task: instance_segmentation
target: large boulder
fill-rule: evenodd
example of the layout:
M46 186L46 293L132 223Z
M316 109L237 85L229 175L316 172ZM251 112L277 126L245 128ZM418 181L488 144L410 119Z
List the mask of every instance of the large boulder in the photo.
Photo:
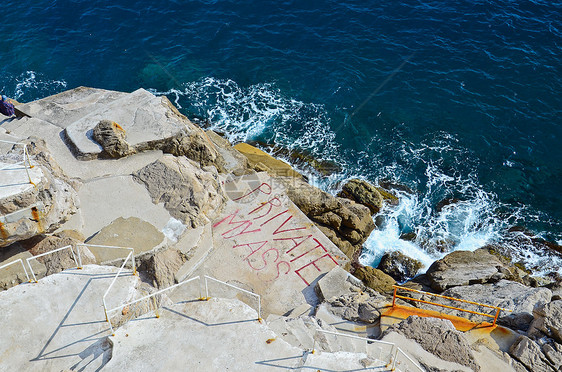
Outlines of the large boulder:
M288 197L302 210L335 245L351 259L357 258L361 251L362 245L375 227L369 209L363 205L359 204L347 199L335 197L301 180L283 177L276 178L285 185Z
M531 325L528 333L538 338L539 338L543 335L553 338L557 342L562 344L562 300L557 300L549 303L544 303L534 309L534 320Z
M389 275L399 282L403 282L414 277L424 265L418 260L409 257L398 251L392 251L394 252L386 253L382 256L381 261L377 268Z
M444 360L454 362L469 367L475 371L479 371L480 367L475 361L470 344L463 334L455 329L452 323L448 320L428 317L409 316L406 320L391 326L383 332L383 337L392 332L397 332L414 341L427 351Z
M452 287L459 286L464 286L472 284L480 284L497 281L505 278L511 274L497 258L484 249L479 249L473 252L471 251L456 251L452 252L443 258L434 262L426 272L432 288L440 292Z
M386 274L380 270L367 266L360 266L355 268L353 274L359 279L367 286L371 288L380 293L387 294L391 293L396 282L392 277Z
M21 177L20 185L10 191L7 187L0 198L0 215L4 215L0 227L0 248L18 241L25 240L37 235L52 232L58 228L76 212L79 205L79 200L76 192L71 183L62 172L48 151L44 141L36 139L28 139L28 153L36 164L29 172L34 184L29 183L26 172L20 171L4 171L3 176L7 177L7 173L13 173L12 177ZM18 151L15 147L13 151Z
M379 212L383 205L383 197L376 187L363 180L355 179L351 179L344 184L338 196L350 199L360 204L367 206L370 210L372 215Z
M177 156L185 156L194 161L201 167L210 166L215 166L219 172L225 172L225 160L221 154L205 132L199 129L188 133L184 132L162 143L162 147L158 147L165 153L168 153Z
M523 364L529 371L538 372L554 372L558 370L553 367L547 357L543 353L540 346L526 336L520 336L512 345L509 350L509 354Z
M110 120L102 120L93 128L93 138L102 146L104 154L112 158L120 158L129 155L134 152L131 146L127 143L125 130L118 124Z
M219 216L226 202L226 196L220 185L215 167L206 167L204 171L193 161L183 157L164 156L160 159L148 165L134 173L135 180L145 185L154 203L162 203L172 216L184 224L193 228L207 224Z
M508 309L514 311L510 313L501 312L499 322L511 328L516 329L526 330L533 319L533 312L536 307L543 305L549 302L551 297L551 291L545 288L529 288L519 283L506 280L502 280L492 284L478 284L451 288L444 292L443 295L499 307ZM493 312L492 309L478 309L483 312L489 313ZM459 316L464 316L475 317L465 313L458 313ZM455 312L450 310L442 310L445 312Z
M211 130L207 130L206 133L208 137L216 147L217 150L224 160L224 165L226 172L230 173L236 176L240 176L246 174L251 171L249 163L248 158L234 148L228 140Z

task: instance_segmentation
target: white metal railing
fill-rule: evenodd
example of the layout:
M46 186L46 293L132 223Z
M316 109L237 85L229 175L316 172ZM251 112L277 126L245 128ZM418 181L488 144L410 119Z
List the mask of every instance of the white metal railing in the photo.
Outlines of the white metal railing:
M253 297L257 298L257 302L258 306L257 305L258 320L261 321L261 296L252 292L235 286L220 280L204 275L205 285L206 297L209 298L208 287L207 279L211 280L218 283L222 284L247 294Z
M33 166L30 161L29 155L27 149L27 144L19 142L0 140L0 143L6 143L14 145L21 145L23 148L23 160L19 162L8 164L2 167L0 167L0 171L14 166L17 165L23 164L27 174L29 181L29 183L34 184L29 173L29 169L33 168Z
M377 344L389 348L390 346L390 352L383 356L383 347L377 347L380 356L377 358L386 364L386 368L388 368L392 371L396 371L397 365L400 372L414 372L419 371L424 372L424 369L421 367L398 347L394 343L383 341L366 338L354 335L347 334L329 331L320 329L316 329L314 336L314 341L311 353L315 353L316 340L318 333L328 334L340 337L345 337L364 341L368 344Z
M32 282L31 281L29 277L28 273L23 262L21 258L16 260L15 260L7 264L0 266L0 270L14 264L18 262L20 262L22 267L23 267L25 274L27 278L28 282Z
M195 280L200 278L199 276L188 279L176 284L137 299L124 304L122 304L111 309L107 310L106 305L105 298L112 286L120 272L116 276L108 289L104 295L103 300L105 313L106 315L106 319L110 326L112 335L115 336L113 325L109 319L109 314L115 311L120 310L126 307L145 300L180 286L191 282ZM156 307L156 317L159 318L159 315L157 311L157 305ZM200 295L199 299L203 299Z
M34 280L37 284L38 281L33 269L30 263L31 260L35 260L41 257L42 257L61 251L65 249L70 249L71 252L74 260L76 264L76 269L81 269L81 261L77 260L76 256L72 247L72 245L68 245L63 247L50 251L34 256L30 257L26 259L27 263L28 266L32 274ZM78 254L79 257L79 251L77 248Z

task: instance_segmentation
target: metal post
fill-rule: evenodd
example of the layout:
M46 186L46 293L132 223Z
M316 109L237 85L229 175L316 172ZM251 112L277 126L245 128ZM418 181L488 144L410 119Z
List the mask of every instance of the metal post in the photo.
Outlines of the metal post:
M26 171L30 184L34 184L33 185L35 184L33 183L29 173L28 166L31 167L31 165L29 161L29 157L27 153L27 145L24 144L24 167ZM27 158L27 165L28 165L27 167L25 163L26 161Z
M395 307L395 303L396 299L397 288L395 287L394 286L393 297L392 307Z
M497 308L496 314L494 318L494 320L492 326L495 326L496 324L497 319L499 318L499 313L500 315L501 309L499 308Z
M395 371L396 367L396 361L399 349L393 345L393 349L397 349L394 352L394 356L393 358L391 371Z

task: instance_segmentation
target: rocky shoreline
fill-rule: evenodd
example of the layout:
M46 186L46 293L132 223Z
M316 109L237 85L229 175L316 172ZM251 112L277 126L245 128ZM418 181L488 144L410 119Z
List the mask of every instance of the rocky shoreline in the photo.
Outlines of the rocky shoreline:
M32 162L33 187L17 178L25 174L9 167L5 177L18 186L7 183L0 194L0 265L70 246L80 250L83 265L121 265L123 255L105 251L97 245L133 247L140 278L134 293L151 293L180 282L200 271L262 295L269 325L297 321L320 327L331 319L362 330L359 334L398 344L428 371L465 370L562 371L562 285L559 280L535 277L501 255L497 246L484 247L474 251L455 251L436 261L421 276L422 263L395 251L385 255L377 268L363 266L358 261L364 242L377 227L373 217L384 207L392 207L398 200L392 189L357 179L347 180L336 197L315 187L288 164L247 143L233 145L212 130L204 130L184 117L166 97L156 97L142 89L129 94L81 87L42 100L17 105L18 117L0 121L0 140L25 143ZM413 315L387 325L389 304L396 284L407 288L511 310L500 313L495 335L459 330L447 317L463 317L481 325L482 317L443 307L435 317ZM55 275L75 264L69 250L36 259L33 269L39 277ZM8 305L13 286L25 281L22 271L13 266L0 272L1 299ZM2 144L0 161L7 163L24 155L17 146ZM396 304L420 311L435 311L434 305L399 298ZM147 304L126 315L136 317L161 306L165 298L158 304ZM425 302L436 300L429 295L415 292L407 295ZM441 298L441 304L456 308L455 303ZM470 311L483 312L483 307L474 304ZM298 251L313 239L317 245ZM278 337L295 346L283 332ZM315 166L305 155L299 158ZM240 247L251 253L239 255ZM253 234L255 240L243 240Z

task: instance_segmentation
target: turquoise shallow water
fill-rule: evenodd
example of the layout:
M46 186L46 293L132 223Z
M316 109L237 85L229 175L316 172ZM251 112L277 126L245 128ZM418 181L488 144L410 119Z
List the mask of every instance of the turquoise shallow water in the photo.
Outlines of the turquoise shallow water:
M562 94L562 3L558 1L440 1L414 0L394 2L362 1L120 1L69 1L3 2L0 66L2 92L24 102L81 85L128 91L142 86L170 97L188 116L209 119L215 129L228 132L232 140L257 140L311 152L314 156L341 164L341 169L329 178L310 175L323 188L334 191L345 178L358 175L374 182L385 178L408 186L414 192L402 193L400 209L385 211L386 225L371 238L363 261L374 264L385 250L400 249L429 262L442 254L434 248L445 240L455 249L474 249L490 242L501 242L516 258L544 271L561 270L560 258L534 243L540 238L552 242L562 241ZM416 231L417 239L411 244L398 239L401 233ZM507 231L512 226L524 226L534 238ZM459 201L439 210L437 203L449 197Z

